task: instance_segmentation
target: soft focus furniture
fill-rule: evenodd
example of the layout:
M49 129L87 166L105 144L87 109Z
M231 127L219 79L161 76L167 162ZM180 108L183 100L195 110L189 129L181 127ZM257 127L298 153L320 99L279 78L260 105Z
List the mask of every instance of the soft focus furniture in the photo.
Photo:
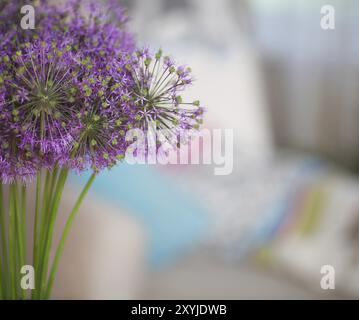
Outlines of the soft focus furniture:
M217 258L213 254L199 249L198 251L186 259L175 265L171 268L161 272L157 272L151 275L147 288L141 298L146 299L224 299L232 300L239 299L332 299L341 298L337 294L337 292L327 291L316 292L307 288L299 281L283 276L285 274L280 272L274 273L251 264L233 265Z

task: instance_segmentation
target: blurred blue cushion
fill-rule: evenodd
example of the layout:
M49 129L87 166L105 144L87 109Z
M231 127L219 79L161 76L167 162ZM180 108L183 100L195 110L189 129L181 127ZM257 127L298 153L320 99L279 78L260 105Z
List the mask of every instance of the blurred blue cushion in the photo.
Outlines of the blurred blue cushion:
M183 191L167 176L153 166L121 164L109 171L102 172L97 178L91 190L103 198L109 201L114 205L127 209L139 219L144 227L148 237L148 261L151 266L156 267L164 266L173 261L196 245L200 240L208 223L204 210L196 200L190 194ZM85 173L79 176L72 177L72 181L77 184L84 184L91 173Z

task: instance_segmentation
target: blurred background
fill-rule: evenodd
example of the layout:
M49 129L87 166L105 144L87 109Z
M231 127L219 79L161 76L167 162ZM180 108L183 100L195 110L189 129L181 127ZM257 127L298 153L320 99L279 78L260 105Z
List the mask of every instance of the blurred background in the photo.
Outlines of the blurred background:
M215 176L211 166L139 166L122 165L99 177L72 234L75 245L67 247L57 291L57 297L176 299L314 299L359 298L359 180L356 173L359 168L359 44L356 40L359 24L359 2L353 0L134 0L119 1L131 15L131 26L138 36L138 42L156 51L159 47L183 63L190 65L197 79L190 94L201 100L208 110L205 124L207 128L234 129L235 135L234 170L229 176ZM330 4L335 8L335 30L322 30L321 25L321 7ZM329 264L335 268L335 290L323 290L320 285L322 277L321 267ZM74 187L85 178L73 177ZM89 286L86 277L94 279Z

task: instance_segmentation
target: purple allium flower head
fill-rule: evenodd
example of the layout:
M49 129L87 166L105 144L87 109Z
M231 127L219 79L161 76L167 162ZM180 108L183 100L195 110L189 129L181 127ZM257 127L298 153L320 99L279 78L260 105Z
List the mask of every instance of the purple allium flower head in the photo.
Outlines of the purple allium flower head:
M174 138L180 135L186 130L198 130L202 121L202 117L204 110L200 105L200 101L186 102L182 98L181 94L193 80L191 73L191 69L185 66L176 67L174 60L168 56L164 56L161 49L154 55L149 54L148 50L144 49L136 52L136 56L132 73L134 83L131 99L128 104L128 116L131 118L133 127L141 129L145 131L150 130L154 127L167 137Z
M121 9L111 11L111 6L97 5L95 1L88 19L81 6L87 1L67 1L64 6L50 5L44 0L37 9L37 28L33 31L24 32L17 25L20 2L5 1L0 4L0 16L8 16L0 24L0 39L2 43L0 62L0 108L2 124L0 135L2 145L0 149L1 169L1 180L7 182L32 176L42 167L51 167L57 164L70 165L78 164L77 169L102 168L112 163L120 151L116 149L116 134L114 125L118 117L108 101L117 101L127 91L120 83L122 78L126 79L130 77L125 66L134 49L133 36L126 29L127 18ZM115 16L116 22L110 22Z
M73 127L76 111L74 93L73 78L71 73L74 55L60 44L54 43L49 44L44 41L35 40L24 44L11 58L7 56L7 70L4 82L7 87L8 105L8 120L14 129L17 129L22 137L21 146L26 145L39 149L42 153L51 152L57 153L62 152L71 141L71 131Z
M137 128L147 131L154 122L158 130L165 130L175 138L184 130L200 128L203 111L198 101L185 103L180 94L192 81L191 70L185 66L177 67L171 58L162 56L162 50L153 55L146 49L135 51L135 43L133 35L127 31L127 17L114 0L109 0L107 5L94 1L67 0L63 6L48 4L47 0L42 0L36 9L37 23L35 30L21 30L17 24L19 5L18 1L3 0L0 6L0 17L11 17L6 19L0 19L0 40L2 44L0 51L0 119L2 123L0 130L0 178L3 182L26 181L43 168L51 169L56 166L65 166L78 171L89 169L96 171L111 167L124 158L128 143L125 138L127 130Z

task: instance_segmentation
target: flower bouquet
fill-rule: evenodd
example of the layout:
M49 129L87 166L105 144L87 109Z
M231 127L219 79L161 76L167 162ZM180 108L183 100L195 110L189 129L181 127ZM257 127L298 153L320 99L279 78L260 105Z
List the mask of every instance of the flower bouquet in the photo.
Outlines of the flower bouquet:
M105 4L76 0L65 1L63 5L51 5L46 0L33 4L36 15L36 28L24 30L20 25L22 1L2 0L0 6L0 181L0 299L49 299L64 246L77 212L96 177L102 170L109 169L125 159L131 144L129 132L135 130L146 132L160 131L162 135L156 135L152 143L146 142L131 153L148 157L152 151L157 152L164 139L176 148L181 146L184 131L197 130L202 122L203 109L198 101L184 102L180 94L193 81L190 68L183 66L176 66L175 62L159 50L153 55L148 48L138 49L133 35L128 31L127 24L128 19L122 8L111 0ZM53 236L62 195L70 172L80 173L90 169L92 173L68 217L65 227L52 260L49 254L53 246ZM21 284L22 268L28 264L34 269L34 283L30 294ZM34 221L29 221L28 206L29 184L35 185L34 202ZM29 244L26 239L30 224L33 228L33 243ZM27 260L28 251L33 260L30 264Z

